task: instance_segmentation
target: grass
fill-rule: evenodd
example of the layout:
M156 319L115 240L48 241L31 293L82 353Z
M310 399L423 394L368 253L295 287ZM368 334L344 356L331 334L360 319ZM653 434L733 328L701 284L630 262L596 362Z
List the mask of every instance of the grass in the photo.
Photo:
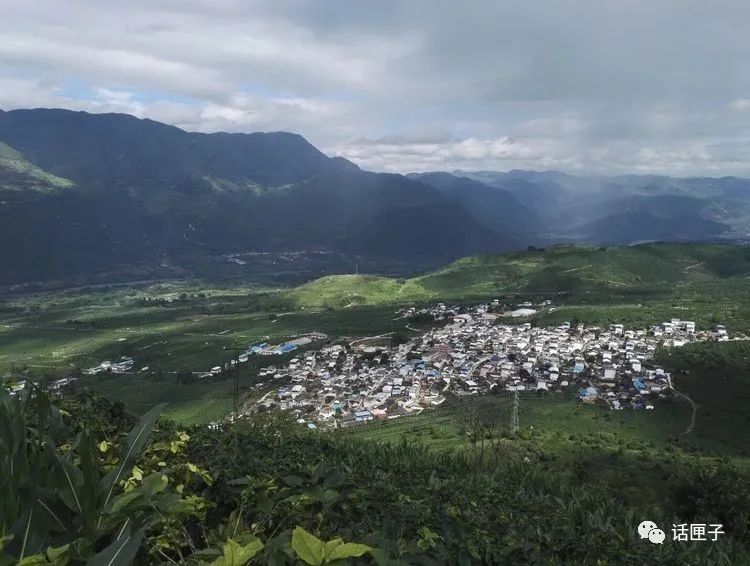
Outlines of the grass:
M321 308L348 308L356 306L385 304L411 300L426 300L434 296L414 280L400 280L367 275L335 275L322 278L288 291L283 294L285 300L295 307L311 306Z
M179 422L190 424L203 424L220 419L231 412L233 404L233 380L229 378L219 380L215 379L182 385L177 383L173 377L166 376L163 381L152 381L136 375L103 375L83 378L77 386L80 390L88 389L93 390L110 399L122 401L130 412L137 414L144 413L153 406L163 402L168 403L165 415ZM240 394L248 394L247 380L244 379Z
M746 432L750 422L750 341L743 340L711 344L695 344L679 349L661 353L662 363L674 369L674 382L677 388L688 395L697 406L694 432L689 436L693 443L719 453L745 457L750 455Z
M317 331L336 337L374 335L404 328L407 323L404 319L394 320L393 309L389 307L363 308L346 311L324 312L305 310L278 312L260 310L258 296L252 293L238 294L233 290L225 293L215 290L207 297L175 298L185 293L178 288L164 294L163 286L158 286L150 296L146 290L133 295L126 291L97 294L67 294L30 297L0 305L0 372L9 372L13 367L27 370L36 375L64 372L72 365L84 368L124 355L133 356L139 368L146 366L172 371L187 369L203 371L230 360L232 354L224 351L223 347L246 346L260 341L281 342L292 336ZM152 305L144 306L145 297L150 297Z

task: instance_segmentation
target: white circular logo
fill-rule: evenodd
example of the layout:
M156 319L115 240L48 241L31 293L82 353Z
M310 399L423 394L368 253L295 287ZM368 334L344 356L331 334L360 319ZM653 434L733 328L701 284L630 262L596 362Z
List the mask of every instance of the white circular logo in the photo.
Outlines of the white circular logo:
M641 538L644 539L649 538L649 532L654 529L656 529L659 527L652 521L642 521L639 525L637 530Z
M662 544L665 539L665 532L658 528L653 528L655 529L650 530L648 534L648 538L652 543L657 544Z

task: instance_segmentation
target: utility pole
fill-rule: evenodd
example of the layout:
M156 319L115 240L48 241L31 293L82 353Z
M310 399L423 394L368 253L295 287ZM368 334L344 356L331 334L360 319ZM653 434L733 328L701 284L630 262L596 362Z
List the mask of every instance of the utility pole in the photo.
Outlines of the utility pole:
M514 393L513 406L511 420L511 432L515 434L519 428L519 418L518 414L519 404L519 395L517 389Z

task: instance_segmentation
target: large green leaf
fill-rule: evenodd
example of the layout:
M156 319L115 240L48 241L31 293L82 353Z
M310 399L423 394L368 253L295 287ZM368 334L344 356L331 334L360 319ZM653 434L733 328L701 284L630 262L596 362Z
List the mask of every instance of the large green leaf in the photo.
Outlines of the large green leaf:
M84 514L83 518L85 523L90 526L95 519L98 513L99 487L98 485L100 472L100 466L95 451L94 443L86 431L79 434L77 442L82 484L79 495Z
M141 530L135 533L125 531L114 541L107 547L87 561L87 566L125 566L131 564L135 557L140 547L144 534Z
M294 529L292 537L292 548L300 559L307 564L313 566L318 566L324 564L325 554L325 543L307 531L303 528L298 526Z
M214 566L243 566L247 563L263 549L263 544L259 539L255 539L246 544L241 544L230 538L223 546L222 555L211 563Z
M61 456L57 448L51 445L50 447L61 475L59 494L61 498L70 509L82 516L84 515L84 510L83 503L84 497L82 492L83 478L81 471L66 458Z
M117 467L102 480L102 488L106 495L103 502L103 506L106 507L112 497L115 487L131 467L136 457L144 445L153 427L157 421L166 404L160 404L154 407L141 418L135 427L131 430L126 439L123 449L123 453Z
M350 558L359 557L371 551L371 547L363 544L353 543L343 543L345 544L337 545L326 557L326 562L332 562L338 560L342 560Z

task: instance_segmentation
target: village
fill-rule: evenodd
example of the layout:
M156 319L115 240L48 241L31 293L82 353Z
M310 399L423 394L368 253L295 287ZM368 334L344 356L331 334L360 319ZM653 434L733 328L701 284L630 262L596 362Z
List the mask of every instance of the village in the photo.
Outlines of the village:
M444 402L447 395L480 395L505 392L574 392L581 402L606 404L612 410L654 410L654 399L671 395L671 376L651 361L658 347L679 347L690 342L729 340L726 327L719 325L710 330L697 330L695 322L672 319L648 328L630 329L621 324L612 324L605 328L565 322L556 327L540 328L522 320L536 312L530 303L520 304L516 310L502 313L493 312L497 302L467 309L440 304L422 309L404 309L395 314L407 318L426 317L446 322L398 345L381 337L344 344L331 345L293 358L286 367L269 369L268 376L284 383L248 406L245 411L288 410L296 414L299 422L310 427L345 427L378 419L385 420L414 414ZM549 301L539 304L538 308L548 307Z
M566 393L582 402L606 405L612 410L654 410L656 400L673 394L671 375L656 365L653 358L658 347L676 348L695 341L729 341L727 329L722 325L700 330L694 322L674 318L646 328L627 328L621 323L604 327L565 322L553 327L534 326L529 320L539 311L554 312L555 308L548 299L535 305L529 302L518 304L514 310L501 310L498 301L470 307L437 305L400 309L394 315L407 321L406 329L415 336L395 340L391 333L346 341L330 341L328 335L318 332L295 336L279 344L262 342L251 345L224 364L193 373L199 378L221 374L230 375L236 365L246 363L254 356L278 356L289 363L265 364L258 371L259 382L250 389L266 392L261 398L247 401L241 411L245 414L273 410L291 411L307 427L347 427L374 420L388 420L415 414L443 403L449 395L462 396L535 392L542 394ZM134 358L125 356L82 371L88 376L102 373L131 374L148 372L148 366L136 370ZM51 390L60 391L76 379L69 377L51 383ZM414 325L426 324L426 330L414 329ZM316 342L327 344L317 350Z

